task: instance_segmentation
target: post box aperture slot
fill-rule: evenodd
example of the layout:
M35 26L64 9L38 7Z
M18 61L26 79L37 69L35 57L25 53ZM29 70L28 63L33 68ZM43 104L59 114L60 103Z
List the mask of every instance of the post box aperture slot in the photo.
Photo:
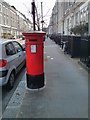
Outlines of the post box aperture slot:
M29 39L29 42L33 41L31 42L37 42L37 39Z

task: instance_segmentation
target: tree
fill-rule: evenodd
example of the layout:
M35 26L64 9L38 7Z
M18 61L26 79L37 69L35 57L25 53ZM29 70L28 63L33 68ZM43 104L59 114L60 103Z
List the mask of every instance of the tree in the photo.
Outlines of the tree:
M75 34L80 35L88 34L88 23L82 24L80 22L80 25L78 25L70 29L71 33L75 33L73 34L77 35Z

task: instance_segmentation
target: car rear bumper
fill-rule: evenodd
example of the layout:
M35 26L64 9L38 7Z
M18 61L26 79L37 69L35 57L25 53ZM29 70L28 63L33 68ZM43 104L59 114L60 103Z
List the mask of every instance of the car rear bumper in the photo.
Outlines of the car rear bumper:
M3 86L7 84L6 77L2 77L1 79L0 77L0 86Z
M5 77L7 75L8 71L9 70L3 70L5 71L0 71L0 78Z
M7 82L6 80L8 71L9 70L3 70L5 71L0 71L0 86L2 86L8 83Z

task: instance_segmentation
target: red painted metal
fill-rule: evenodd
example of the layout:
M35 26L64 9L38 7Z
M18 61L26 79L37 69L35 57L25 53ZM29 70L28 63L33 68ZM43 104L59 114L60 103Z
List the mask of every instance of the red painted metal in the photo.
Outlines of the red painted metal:
M44 53L43 55L44 51L43 48L44 50L44 41L43 43L44 39L43 38L46 33L45 32L41 32L35 31L33 32L27 33L23 33L23 35L24 35L26 39L25 43L26 47L26 71L28 75L39 75L44 73ZM34 51L32 51L32 47L34 46Z

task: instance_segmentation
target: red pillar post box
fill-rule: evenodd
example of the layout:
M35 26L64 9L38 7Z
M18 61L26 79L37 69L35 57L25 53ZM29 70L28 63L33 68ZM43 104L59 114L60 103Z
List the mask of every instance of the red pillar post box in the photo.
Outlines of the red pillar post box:
M26 52L26 74L27 84L27 88L32 89L38 89L44 87L45 84L44 79L44 50L43 52L44 46L44 35L46 34L45 32L35 31L33 32L27 33L23 33L24 37L25 35Z

